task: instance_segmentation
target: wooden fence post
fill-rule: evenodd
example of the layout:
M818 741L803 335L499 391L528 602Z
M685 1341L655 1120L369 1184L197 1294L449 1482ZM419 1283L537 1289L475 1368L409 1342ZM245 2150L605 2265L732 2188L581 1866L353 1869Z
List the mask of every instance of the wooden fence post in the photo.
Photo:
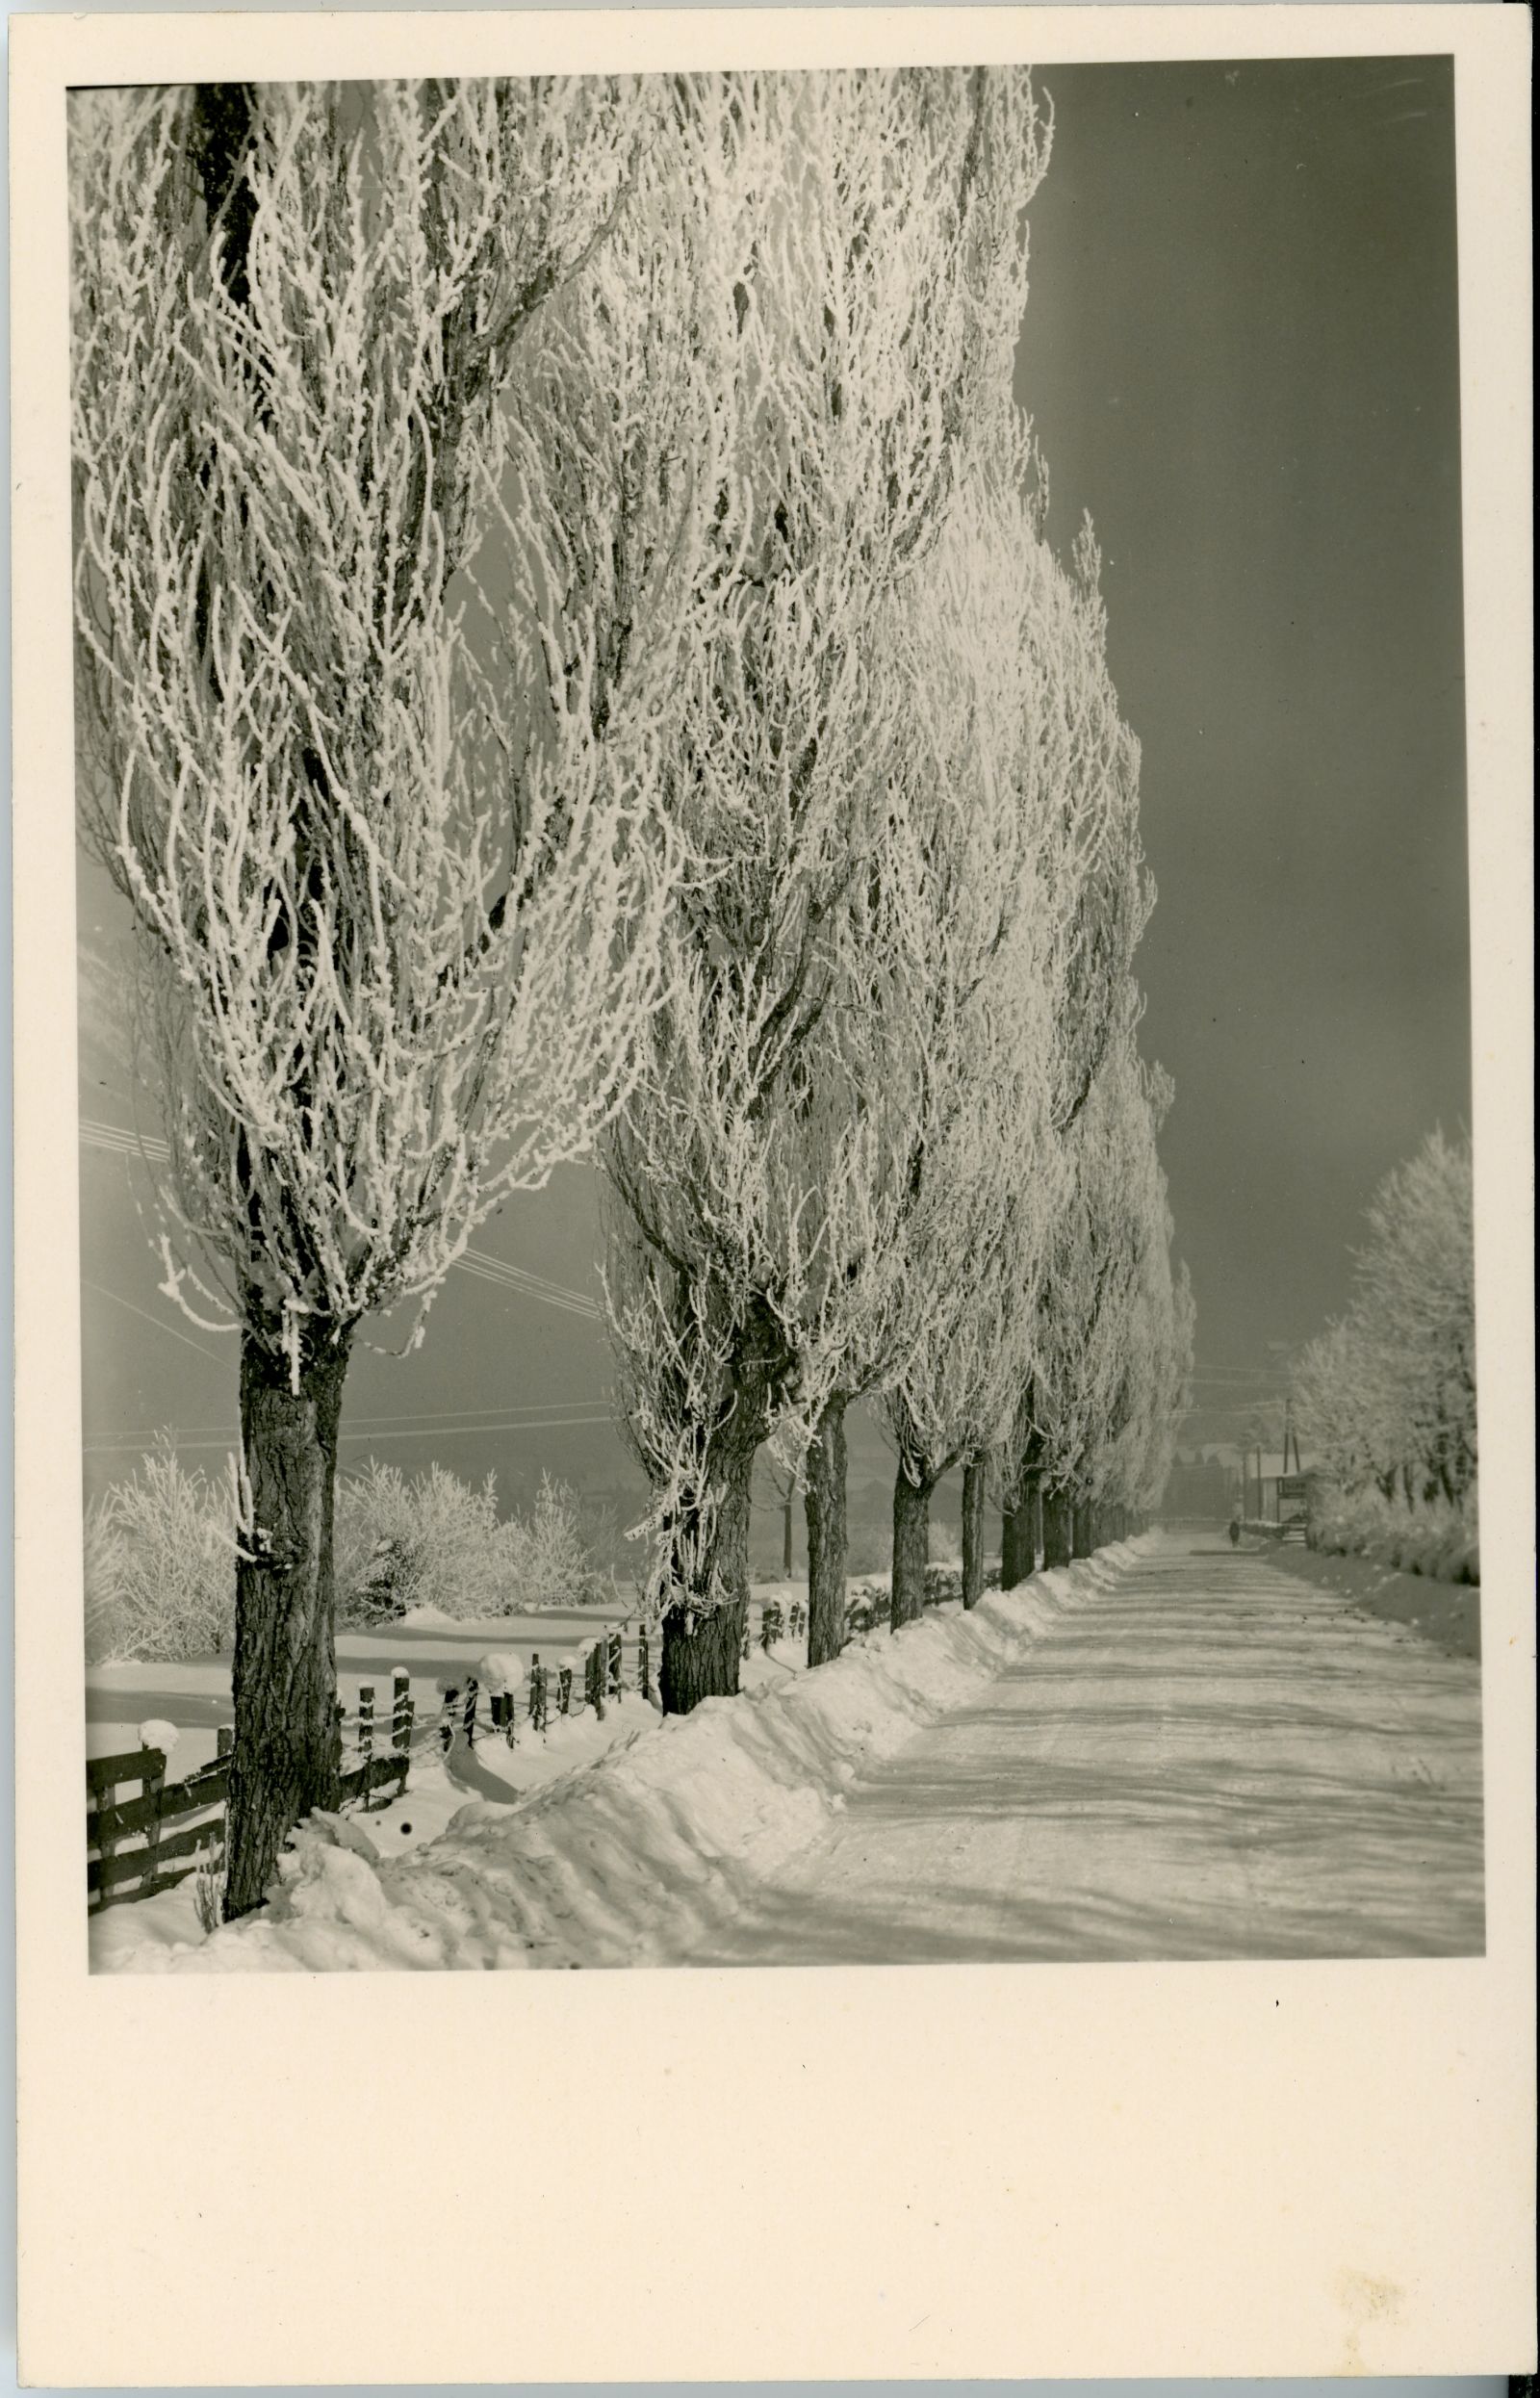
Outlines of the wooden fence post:
M452 1744L455 1716L459 1695L458 1686L454 1686L445 1691L441 1709L439 1730L442 1750L447 1756Z
M463 1715L463 1727L468 1747L475 1744L479 1691L477 1679L472 1675L468 1678Z
M392 1728L392 1745L397 1752L406 1753L409 1748L412 1714L409 1676L403 1670L396 1669L393 1674Z
M644 1628L638 1631L638 1685L643 1700L651 1700L653 1693L650 1675L650 1648L647 1632Z
M365 1685L360 1687L358 1706L359 1745L364 1770L363 1809L370 1812L372 1802L372 1771L373 1752L373 1716L374 1695L373 1686Z
M558 1712L563 1716L570 1715L573 1682L573 1670L570 1664L564 1664L558 1669Z

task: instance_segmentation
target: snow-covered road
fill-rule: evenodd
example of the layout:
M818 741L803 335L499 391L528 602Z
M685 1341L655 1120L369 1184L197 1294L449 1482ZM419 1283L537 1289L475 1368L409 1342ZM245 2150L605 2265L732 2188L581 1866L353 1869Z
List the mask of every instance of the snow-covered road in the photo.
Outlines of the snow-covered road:
M1403 1628L1365 1616L1261 1555L1235 1554L1200 1534L1166 1534L1046 1629L1021 1662L851 1786L840 1820L690 1962L727 1964L1313 1957L1479 1953L1484 1940L1478 1664L1450 1658Z

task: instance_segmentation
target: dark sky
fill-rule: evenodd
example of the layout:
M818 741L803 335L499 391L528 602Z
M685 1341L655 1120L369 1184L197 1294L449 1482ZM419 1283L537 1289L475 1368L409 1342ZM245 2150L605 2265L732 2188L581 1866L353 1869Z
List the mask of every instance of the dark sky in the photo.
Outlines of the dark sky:
M1087 505L1103 543L1113 674L1143 749L1142 819L1160 901L1142 954L1146 1049L1174 1072L1178 1098L1163 1142L1178 1232L1196 1288L1201 1397L1232 1405L1272 1344L1302 1340L1344 1302L1357 1220L1374 1183L1432 1126L1468 1121L1469 1045L1451 68L1442 59L1045 69L1057 116L1052 166L1032 212L1033 272L1017 381L1050 465L1053 536L1065 549ZM597 1327L479 1282L451 1276L419 1355L400 1363L361 1355L349 1379L346 1458L376 1453L415 1471L433 1457L523 1496L543 1467L596 1486L633 1479L609 1429L539 1420L597 1413L610 1372ZM221 1444L234 1425L234 1344L192 1329L163 1302L120 1159L83 1149L85 1402L89 1487L131 1467L138 1436L160 1424ZM575 1169L483 1229L478 1245L572 1286L593 1290L598 1223L588 1173ZM85 1114L127 1122L128 1077L90 1036L82 1055ZM111 939L120 915L97 869L84 865L81 918L93 946ZM853 1470L875 1485L886 1461L863 1433Z
M1050 465L1054 535L1063 546L1089 505L1104 550L1112 666L1126 713L1143 742L1142 824L1160 896L1140 964L1148 997L1144 1043L1174 1073L1178 1098L1163 1143L1181 1247L1195 1279L1199 1363L1208 1370L1265 1362L1268 1342L1302 1340L1344 1302L1355 1222L1375 1182L1435 1124L1468 1122L1470 1060L1451 65L1439 59L1044 69L1057 116L1052 164L1032 214L1033 275L1017 380Z

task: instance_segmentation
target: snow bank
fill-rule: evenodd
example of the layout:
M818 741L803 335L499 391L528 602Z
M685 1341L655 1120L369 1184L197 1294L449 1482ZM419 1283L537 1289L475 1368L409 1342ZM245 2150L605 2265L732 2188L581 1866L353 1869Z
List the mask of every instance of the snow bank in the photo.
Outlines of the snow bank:
M893 1636L872 1634L818 1671L780 1677L620 1739L600 1759L547 1785L512 1807L477 1801L459 1809L437 1838L392 1858L360 1820L314 1819L296 1834L267 1908L197 1944L148 1946L112 1960L129 1971L296 1972L650 1964L687 1960L701 1939L829 1825L859 1768L885 1759L1014 1662L1054 1617L1107 1579L1126 1551L1116 1551L987 1597L972 1613L942 1608Z

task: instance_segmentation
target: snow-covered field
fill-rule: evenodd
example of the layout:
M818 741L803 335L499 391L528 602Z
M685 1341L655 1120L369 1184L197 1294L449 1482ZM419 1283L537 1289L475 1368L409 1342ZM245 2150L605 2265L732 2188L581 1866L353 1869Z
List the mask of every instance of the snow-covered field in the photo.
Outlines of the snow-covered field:
M740 1695L667 1720L635 1696L609 1710L602 1726L588 1715L554 1723L544 1740L522 1734L516 1750L488 1739L415 1768L405 1797L374 1813L313 1818L297 1833L267 1908L206 1938L199 1931L192 1884L92 1919L92 1965L106 1971L325 1971L641 1964L687 1954L692 1938L722 1926L761 1881L809 1844L844 1807L844 1792L861 1767L888 1756L1010 1663L1083 1591L1100 1585L1119 1552L989 1596L970 1615L947 1605L892 1637L884 1630L860 1637L837 1662L808 1674L801 1641L751 1656ZM806 1595L799 1583L757 1588L756 1603Z
M389 1709L393 1671L406 1669L419 1724L436 1717L444 1686L464 1681L489 1650L517 1653L525 1671L537 1653L550 1667L571 1657L578 1644L623 1618L616 1611L567 1609L480 1619L451 1618L435 1608L423 1607L390 1626L337 1634L338 1693L349 1715L356 1710L360 1688L373 1686L376 1713ZM183 1663L134 1662L90 1665L86 1672L87 1755L103 1757L137 1745L139 1725L150 1716L175 1724L180 1737L168 1771L180 1778L215 1756L218 1730L233 1722L230 1657L225 1654Z

